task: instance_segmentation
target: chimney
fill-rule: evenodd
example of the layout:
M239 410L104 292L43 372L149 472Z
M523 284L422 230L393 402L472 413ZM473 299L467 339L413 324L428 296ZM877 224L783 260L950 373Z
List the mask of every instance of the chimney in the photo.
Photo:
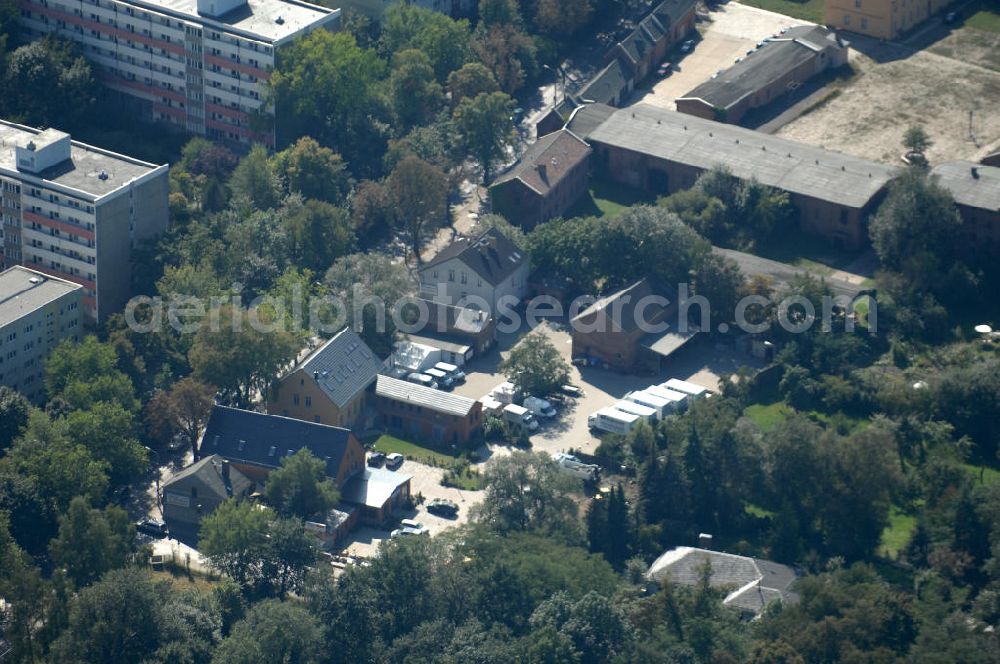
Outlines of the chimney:
M314 370L313 375L314 380L318 381L320 376L320 372L319 371L315 371Z
M542 178L542 180L547 182L547 169L545 164L539 163L536 167L540 177Z
M698 544L699 548L707 550L712 550L712 541L713 537L711 534L703 533L699 533L698 538Z
M230 475L230 462L226 459L222 459L221 471L222 477L226 491L228 497L232 497L233 493Z
M971 174L974 180L975 179L979 179L979 171L978 167L973 166L971 169Z

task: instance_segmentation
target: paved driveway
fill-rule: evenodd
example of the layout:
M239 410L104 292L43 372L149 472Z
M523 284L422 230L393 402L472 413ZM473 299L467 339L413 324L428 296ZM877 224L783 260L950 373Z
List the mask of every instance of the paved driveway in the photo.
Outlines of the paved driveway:
M651 78L634 93L630 103L644 103L675 110L675 100L710 78L713 74L734 64L736 58L743 56L761 40L776 33L781 29L809 23L791 17L735 3L728 3L709 13L707 21L699 23L700 40L693 51L685 57L675 56L674 70L671 76L661 80Z

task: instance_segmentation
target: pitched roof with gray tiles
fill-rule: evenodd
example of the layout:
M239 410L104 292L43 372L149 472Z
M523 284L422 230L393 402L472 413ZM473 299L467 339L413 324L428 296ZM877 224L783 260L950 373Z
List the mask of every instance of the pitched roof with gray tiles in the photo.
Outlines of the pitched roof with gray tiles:
M502 282L528 260L527 255L494 226L476 237L460 237L443 249L430 261L424 264L420 271L424 272L451 259L460 260L486 282L494 286Z
M591 152L591 148L584 141L567 129L563 129L543 136L528 148L515 166L495 181L494 186L514 180L518 180L538 194L544 197L552 189L573 169L586 159Z
M469 398L419 385L384 375L379 375L376 384L376 395L385 398L426 408L441 413L463 417L468 415L477 402Z
M253 486L254 482L236 468L229 467L227 481L223 468L224 458L217 454L212 454L192 464L173 475L171 479L163 484L162 489L164 495L172 493L185 497L190 497L194 488L196 499L187 507L164 497L164 517L169 520L175 519L184 521L197 522L205 514L197 508L199 503L210 496L220 503L233 496L241 496Z
M623 331L630 332L638 328L641 322L652 322L658 314L662 312L663 307L661 303L644 301L645 299L657 294L656 288L649 278L643 278L626 287L597 299L595 302L572 319L574 323L593 320L598 313L603 312L612 319L614 326L607 331ZM639 303L648 304L641 312L636 308Z
M397 490L411 479L410 475L384 469L366 467L362 473L358 473L346 483L342 493L342 500L348 503L381 509Z
M626 89L631 78L631 74L626 70L621 58L615 58L601 70L580 89L576 96L588 102L595 102L601 104L608 104L614 101Z
M966 161L953 161L939 164L932 169L932 174L937 177L938 183L952 194L957 204L1000 213L1000 167L986 166Z
M849 207L862 208L874 200L894 176L895 169L887 165L780 138L748 129L642 104L618 111L590 134L590 144L602 144L706 170L718 165L727 166L736 177L744 179L754 178L761 183L792 193Z
M371 385L382 366L380 361L360 337L351 328L346 327L305 359L293 372L303 370L315 381L330 400L340 408L351 402L358 393L366 389Z
M199 449L201 454L217 454L231 461L272 469L280 467L281 459L306 448L317 458L325 461L327 474L332 477L336 477L350 440L351 432L347 429L275 415L270 415L217 405L212 410Z
M611 116L617 110L612 106L602 103L585 103L574 110L567 120L566 128L585 141L590 133Z
M664 553L652 564L647 572L647 578L660 583L667 581L677 584L691 586L699 583L705 564L710 565L710 585L715 588L724 588L730 591L724 600L724 604L759 614L766 604L777 599L787 602L795 602L799 598L790 588L798 576L792 568L774 562L715 551L689 547L678 547Z

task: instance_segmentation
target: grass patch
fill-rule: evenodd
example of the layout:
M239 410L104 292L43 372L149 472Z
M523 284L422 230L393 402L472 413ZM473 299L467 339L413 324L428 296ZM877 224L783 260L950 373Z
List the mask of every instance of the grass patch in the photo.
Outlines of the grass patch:
M884 530L881 537L881 542L878 548L878 554L887 558L896 559L900 551L907 546L917 525L916 517L905 513L894 505L889 512L889 524Z
M801 2L790 0L739 0L743 4L821 24L823 19L825 0L806 0Z
M594 179L591 184L586 195L566 212L565 217L570 218L591 216L596 217L614 217L619 215L628 208L635 205L655 203L655 197L646 192L636 189L606 179Z
M762 257L788 264L817 273L821 276L831 274L836 267L846 265L854 256L852 253L837 249L829 241L814 235L807 234L795 229L790 229L767 243L756 247L754 252Z
M758 427L761 431L766 433L785 420L795 412L793 408L783 401L780 401L768 404L753 404L745 409L744 414L756 423Z
M974 476L975 480L985 485L992 484L1000 482L1000 470L987 466L982 466L971 464L963 464L963 466L970 474Z
M459 470L448 471L443 477L441 482L442 486L454 488L469 491L477 491L485 488L483 477L479 472L471 468L467 467Z
M450 467L459 461L459 456L426 447L388 435L382 435L375 442L373 448L377 451L385 453L398 453L409 459L437 467Z
M965 26L988 32L1000 34L1000 14L986 2L982 0L974 4L968 10L974 12L963 21Z
M757 505L750 503L745 503L744 510L749 515L759 518L772 518L776 515L773 511L767 510Z

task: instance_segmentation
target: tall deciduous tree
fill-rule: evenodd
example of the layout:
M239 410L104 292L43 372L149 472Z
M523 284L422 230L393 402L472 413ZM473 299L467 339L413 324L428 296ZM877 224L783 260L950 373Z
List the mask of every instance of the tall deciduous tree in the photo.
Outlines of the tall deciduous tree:
M444 101L441 85L436 81L431 62L425 53L417 49L406 49L395 54L392 61L392 71L389 78L390 101L401 133L418 124L423 124L437 113Z
M462 99L455 111L454 118L461 133L467 152L478 160L483 170L484 181L488 183L492 176L494 164L504 156L507 148L513 141L513 124L511 117L514 106L513 100L506 94L500 92L484 93L471 98Z
M242 158L230 177L229 187L234 197L242 197L251 202L253 206L259 209L268 209L277 207L281 197L281 183L265 147L259 144L255 144L247 155Z
M325 462L315 457L308 449L303 448L290 457L282 457L281 467L270 474L264 488L265 498L280 513L286 516L295 516L305 519L318 515L323 516L339 500L339 493L333 480L327 476Z
M27 425L30 408L30 404L27 399L14 390L6 386L0 386L0 453L6 450L21 433Z
M381 50L387 56L409 49L418 49L427 55L438 80L443 82L450 73L459 68L471 58L469 43L469 25L467 20L454 20L438 11L412 4L396 3L385 9L382 20L382 37Z
M588 0L539 0L536 6L535 23L542 32L558 36L570 36L588 24L594 8Z
M497 368L514 383L518 390L527 395L543 397L556 391L563 385L567 383L569 378L569 365L552 343L550 339L542 333L537 331L528 335L517 344Z
M304 136L293 145L274 156L275 169L289 191L299 193L307 199L312 198L336 205L343 205L351 186L351 178L346 164L341 156L329 148L321 146L316 140L308 136Z
M282 220L291 261L297 267L317 271L322 271L328 268L335 259L346 254L354 248L357 240L348 212L343 208L339 208L320 200L307 200L302 204L293 196L286 200L286 210Z
M125 409L133 412L138 410L139 403L135 396L133 384L126 374L119 369L117 353L112 345L98 341L95 336L88 336L81 343L63 342L51 354L46 365L46 390L50 400L60 398L74 408L88 408L95 403L102 401L119 403Z
M188 376L175 383L169 390L160 392L147 404L146 411L147 424L157 428L165 427L169 432L181 432L191 446L193 453L197 459L197 443L202 429L206 424L212 408L217 387Z
M408 156L399 162L390 175L387 183L389 192L404 226L412 249L419 263L422 244L428 234L442 225L447 221L447 197L448 185L446 176L439 168L413 156Z
M447 81L447 86L451 96L451 103L454 108L465 98L474 98L482 93L490 93L498 91L499 87L491 71L482 64L477 62L472 62L465 65L449 74Z
M110 570L124 567L134 551L135 532L124 510L113 506L103 511L91 508L85 498L76 497L71 502L65 515L60 518L59 534L51 543L49 548L53 562L64 569L69 577L79 589L91 584Z
M321 625L306 609L296 604L274 600L266 600L253 606L245 617L234 625L232 632L219 646L212 660L213 664L255 664L259 662L280 662L284 664L315 664L325 661Z

